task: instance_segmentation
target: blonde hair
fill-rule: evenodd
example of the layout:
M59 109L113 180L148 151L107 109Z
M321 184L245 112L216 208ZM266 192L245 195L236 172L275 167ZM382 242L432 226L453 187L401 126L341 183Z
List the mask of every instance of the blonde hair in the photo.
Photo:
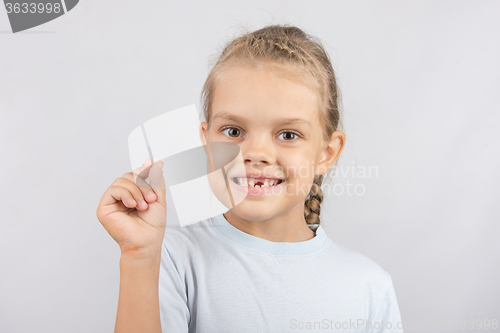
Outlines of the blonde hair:
M320 112L320 117L323 128L323 144L330 142L332 133L338 129L341 124L339 107L340 97L332 64L320 41L297 27L287 25L270 25L252 32L247 32L226 44L212 68L204 84L201 94L202 113L209 128L212 111L212 103L215 87L218 80L229 66L235 66L249 68L269 68L278 69L276 73L287 78L304 84L317 94ZM323 182L323 174L315 177L304 205L304 216L307 224L320 224L320 210L324 195L321 186Z

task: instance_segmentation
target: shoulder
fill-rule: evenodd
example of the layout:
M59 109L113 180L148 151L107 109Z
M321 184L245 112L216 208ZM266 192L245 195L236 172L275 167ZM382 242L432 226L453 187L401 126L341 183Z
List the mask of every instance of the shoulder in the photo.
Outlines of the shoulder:
M169 250L173 250L177 249L182 250L191 250L207 242L211 238L210 234L214 232L213 228L215 228L210 219L207 219L187 226L171 225L167 225L163 241L163 245Z
M329 245L326 251L331 260L334 272L341 272L345 279L348 279L355 283L359 283L364 284L371 289L383 290L386 291L392 284L392 280L390 274L377 263L369 257L358 252L343 246L329 239Z
M193 266L194 262L199 262L203 257L215 255L221 251L214 251L217 246L218 242L216 227L212 223L211 219L207 219L187 226L171 225L166 227L165 233L162 246L164 252L168 253L169 256L175 265L189 266Z

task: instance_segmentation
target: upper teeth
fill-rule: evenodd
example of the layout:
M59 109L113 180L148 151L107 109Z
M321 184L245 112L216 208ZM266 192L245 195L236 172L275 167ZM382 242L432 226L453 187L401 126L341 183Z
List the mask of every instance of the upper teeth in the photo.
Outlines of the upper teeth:
M279 181L280 180L274 179L265 179L263 183L263 185L255 185L255 179L251 178L245 178L237 177L238 181L239 184L243 186L262 187L268 187L276 185Z

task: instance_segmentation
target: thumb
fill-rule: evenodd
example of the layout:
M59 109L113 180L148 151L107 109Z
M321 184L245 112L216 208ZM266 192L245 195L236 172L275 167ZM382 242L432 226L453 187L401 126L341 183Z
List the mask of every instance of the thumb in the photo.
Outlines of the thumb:
M153 164L149 172L149 180L150 180L149 184L158 197L156 201L166 208L166 187L162 169L164 165L162 161L158 161Z

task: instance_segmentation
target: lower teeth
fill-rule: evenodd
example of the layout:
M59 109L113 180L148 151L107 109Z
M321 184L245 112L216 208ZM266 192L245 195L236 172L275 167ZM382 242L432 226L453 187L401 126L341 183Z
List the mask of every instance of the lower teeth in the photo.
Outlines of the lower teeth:
M252 186L250 185L246 185L246 187L260 188L265 187L267 186L261 185L256 185ZM279 181L279 182L273 185L269 185L266 187L273 187L278 185L281 184L282 181ZM239 182L235 181L236 184L243 186Z

